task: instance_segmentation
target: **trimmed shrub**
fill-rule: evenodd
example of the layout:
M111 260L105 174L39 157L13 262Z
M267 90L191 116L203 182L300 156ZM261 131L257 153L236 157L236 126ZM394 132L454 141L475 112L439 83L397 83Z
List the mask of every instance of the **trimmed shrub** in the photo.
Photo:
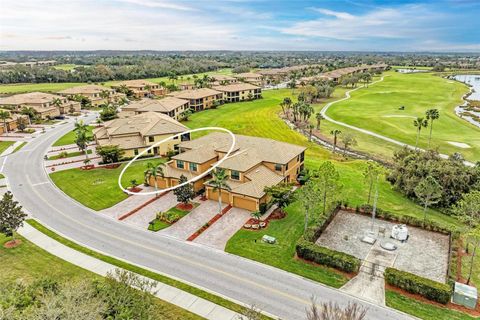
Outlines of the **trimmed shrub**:
M430 300L445 304L449 303L452 292L451 286L425 278L403 271L392 268L386 268L385 273L385 279L387 283L411 293L418 294Z
M327 266L341 270L349 273L353 273L358 272L360 265L360 260L357 258L348 254L336 251L323 247L317 245L313 243L301 238L296 245L296 250L297 256L303 259Z

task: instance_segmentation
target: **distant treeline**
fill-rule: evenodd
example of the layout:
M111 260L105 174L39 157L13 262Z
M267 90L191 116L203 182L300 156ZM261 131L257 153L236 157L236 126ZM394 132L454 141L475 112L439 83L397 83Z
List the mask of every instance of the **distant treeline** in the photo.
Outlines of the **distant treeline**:
M310 64L323 64L326 71L340 68L365 64L386 63L390 65L400 65L473 69L480 69L480 55L476 54L389 53L341 52L308 52L228 51L198 51L170 52L146 51L115 51L43 52L25 51L11 52L0 52L0 60L19 62L38 60L56 60L58 64L73 64L78 66L72 70L59 70L52 67L34 67L16 66L0 68L0 83L10 83L73 82L100 82L112 80L119 80L173 76L211 71L227 67L238 73L248 71L254 68L276 68L288 66Z

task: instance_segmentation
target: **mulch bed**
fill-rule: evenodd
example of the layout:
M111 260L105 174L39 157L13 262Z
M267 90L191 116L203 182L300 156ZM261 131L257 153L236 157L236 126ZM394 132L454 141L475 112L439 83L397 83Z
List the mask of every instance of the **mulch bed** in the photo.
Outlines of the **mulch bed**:
M13 240L7 241L4 245L3 244L4 248L11 249L9 248L14 248L20 245L22 242L22 241L18 239L17 240Z
M193 209L193 205L189 203L190 204L186 204L180 203L176 205L176 208L184 211L191 211Z
M129 191L132 192L137 193L143 190L143 189L137 186L135 187L133 187L129 188Z
M434 301L429 300L422 296L408 292L404 290L397 287L392 286L386 283L385 284L385 288L387 289L408 297L422 302L428 304L447 309L455 310L461 312L466 313L475 317L480 317L480 304L477 303L476 309L470 309L460 305L454 304L450 302L445 305Z
M109 164L104 166L104 168L109 169L115 169L119 167L120 167L121 164L117 163L115 164Z
M264 221L260 221L266 223L265 227L256 229L241 227L245 230L254 231L258 231L267 228L270 221L273 220L278 220L282 219L286 217L286 213L278 208L273 212L272 212L268 218ZM253 218L251 218L243 225L248 224L252 225L254 224L258 224L258 223L257 219Z

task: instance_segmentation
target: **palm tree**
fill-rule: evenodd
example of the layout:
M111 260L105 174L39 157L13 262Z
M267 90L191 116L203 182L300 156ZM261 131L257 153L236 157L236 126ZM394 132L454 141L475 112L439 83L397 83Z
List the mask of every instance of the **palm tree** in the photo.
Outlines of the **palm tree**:
M109 91L107 90L101 90L101 93L100 91L99 96L103 99L107 99L110 95Z
M320 130L321 120L324 120L325 119L323 115L322 116L321 112L317 112L315 117L316 117L317 124L316 125L316 129L319 130Z
M52 103L56 108L60 108L61 104L62 106L62 100L60 98L56 98L54 99L53 99Z
M331 130L330 135L331 133L334 137L333 149L333 153L335 153L337 142L337 136L342 133L341 130L335 129L333 130Z
M8 133L7 121L10 117L10 113L9 112L4 110L0 110L0 119L3 120L4 127L5 133Z
M149 179L154 176L154 187L157 192L158 188L157 176L164 177L163 164L158 165L154 165L154 164L150 162L148 163L147 164L147 168L144 172L144 184L148 186Z
M287 111L290 109L292 102L291 98L287 97L283 99L283 100L280 104L281 108L282 106L282 111L284 115L287 115Z
M414 120L413 124L417 129L417 134L415 147L417 150L418 145L418 142L420 134L422 127L427 127L428 125L428 120L427 120L423 117L416 117L418 118Z
M315 127L311 124L308 125L309 133L309 140L311 143L312 139L313 129Z
M74 131L76 135L76 137L75 142L81 151L85 153L85 156L87 160L88 158L88 143L93 140L92 136L88 136L89 129L88 131L89 126L82 121L80 121L75 123Z
M207 182L212 186L213 186L213 191L218 193L219 212L221 215L222 207L222 197L221 193L222 189L225 189L229 191L231 190L230 186L227 184L228 176L225 170L223 169L217 168L213 173L213 178Z
M437 109L430 109L426 111L426 117L430 122L430 131L428 144L428 148L430 148L431 139L432 135L433 125L434 120L440 119L438 118L440 117L439 110Z
M21 114L26 115L28 116L29 120L29 124L31 124L32 120L35 120L37 114L34 108L30 107L23 107L21 110Z

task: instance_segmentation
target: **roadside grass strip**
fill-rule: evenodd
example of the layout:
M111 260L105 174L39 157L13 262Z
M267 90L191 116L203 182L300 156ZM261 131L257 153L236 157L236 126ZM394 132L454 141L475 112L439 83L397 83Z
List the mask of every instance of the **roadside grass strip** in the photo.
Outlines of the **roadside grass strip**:
M249 308L240 305L218 296L182 282L140 267L100 253L82 246L57 234L37 221L32 219L28 219L27 223L44 234L66 246L95 258L118 267L154 280L174 287L209 301L238 313L243 314L248 311ZM258 316L263 320L273 319L265 315L262 314Z

